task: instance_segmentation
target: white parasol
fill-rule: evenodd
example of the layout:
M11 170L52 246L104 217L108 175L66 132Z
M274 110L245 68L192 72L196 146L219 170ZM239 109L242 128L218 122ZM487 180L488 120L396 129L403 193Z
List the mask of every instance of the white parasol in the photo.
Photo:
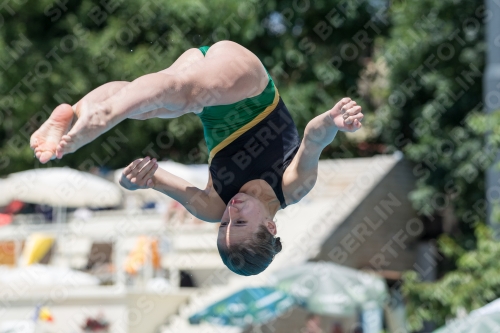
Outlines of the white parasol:
M0 205L4 205L13 200L18 200L29 203L43 204L55 207L93 207L98 208L118 206L122 200L122 195L120 189L113 183L101 178L88 173L68 168L49 168L47 169L35 169L11 174L5 179L0 180Z

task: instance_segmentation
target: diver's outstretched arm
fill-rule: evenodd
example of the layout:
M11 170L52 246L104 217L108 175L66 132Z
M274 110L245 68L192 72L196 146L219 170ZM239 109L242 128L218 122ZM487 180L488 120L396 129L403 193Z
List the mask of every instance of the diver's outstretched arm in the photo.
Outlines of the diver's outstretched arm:
M349 132L353 132L360 128L363 117L361 107L354 101L349 98L343 98L330 110L312 119L305 128L303 140L295 157L285 171L283 178L283 190L287 204L295 203L299 201L314 187L317 177L318 160L323 149L332 142L339 130Z
M210 222L219 222L225 207L225 205L218 196L215 191L211 191L209 185L204 191L198 188L187 181L159 167L156 160L148 157L141 159L137 159L125 168L119 181L120 185L129 190L145 189L150 188L154 189L167 195L180 203L194 216L202 220Z
M159 168L153 178L153 186L152 188L167 195L180 203L194 216L204 221L211 222L220 222L222 216L225 208L225 205L216 192L208 187L204 190L201 189L193 185L184 179L176 176L163 169Z

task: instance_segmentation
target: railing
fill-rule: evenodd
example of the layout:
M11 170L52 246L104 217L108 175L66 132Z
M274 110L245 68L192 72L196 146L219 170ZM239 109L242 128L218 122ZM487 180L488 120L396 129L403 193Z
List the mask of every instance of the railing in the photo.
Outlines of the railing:
M14 215L12 224L17 225L22 225L31 224L35 225L42 224L47 224L48 222L43 214L20 214L18 215Z
M22 214L14 215L12 224L13 226L31 228L36 230L43 229L53 229L59 226L66 226L70 223L80 221L87 223L98 223L104 221L108 222L121 221L126 218L137 216L144 218L164 219L165 228L172 232L183 232L204 233L205 231L214 230L217 226L213 223L202 223L200 224L190 223L193 217L189 214L186 216L184 221L179 221L177 218L172 221L166 221L166 214L153 209L137 209L135 210L118 210L92 211L88 218L84 220L79 219L74 213L65 213L58 223L55 219L52 221L47 220L43 214Z

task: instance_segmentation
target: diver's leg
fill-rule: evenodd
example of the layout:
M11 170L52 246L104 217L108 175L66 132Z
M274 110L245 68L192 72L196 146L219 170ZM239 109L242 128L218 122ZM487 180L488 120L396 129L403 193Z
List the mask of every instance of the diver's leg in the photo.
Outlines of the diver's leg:
M259 59L252 53L236 43L225 41L214 44L207 53L206 58L198 49L192 49L186 52L196 52L197 61L188 66L181 71L162 72L145 75L131 82L106 100L100 103L80 103L75 111L78 120L68 133L62 137L55 155L60 159L65 154L73 152L113 127L124 119L137 116L161 108L174 111L176 116L188 113L198 113L206 106L231 104L246 98L254 96L262 92L268 82L268 76Z
M62 136L69 131L74 115L72 108L69 104L62 104L56 107L50 116L37 131L33 133L30 139L30 146L35 151L35 155L41 163L46 163L54 157L55 155L56 148L59 143Z
M35 156L39 159L41 163L46 163L50 160L56 157L56 151L57 147L61 141L62 136L68 133L75 119L74 114L75 110L81 109L82 104L93 104L102 102L118 92L131 82L125 81L113 81L105 84L93 90L72 106L68 104L62 104L55 108L48 120L36 131L32 135L30 141L30 147L35 151ZM159 73L172 74L177 71L182 70L192 65L202 55L200 51L196 49L190 49L182 54L171 66ZM158 108L158 109L133 116L130 118L143 120L157 117L162 118L171 118L183 115L164 108Z
M30 139L30 147L35 151L35 156L39 159L41 163L45 163L55 156L55 152L62 136L68 132L74 118L74 110L76 109L76 105L84 100L99 102L105 100L129 83L125 81L116 81L107 83L93 90L89 93L72 107L68 104L62 104L55 108L49 118L37 131L33 133Z

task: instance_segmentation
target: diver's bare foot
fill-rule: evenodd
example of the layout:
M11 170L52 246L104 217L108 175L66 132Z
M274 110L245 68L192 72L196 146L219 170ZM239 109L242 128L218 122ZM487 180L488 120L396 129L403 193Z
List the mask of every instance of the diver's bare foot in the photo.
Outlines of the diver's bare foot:
M90 142L111 128L114 124L108 119L109 114L100 103L92 104L87 101L83 101L77 105L75 112L78 116L78 120L67 134L62 136L56 147L56 156L59 160L66 154L74 152L81 147Z
M63 135L67 133L72 122L74 114L72 108L69 104L62 104L57 107L54 110L47 121L35 132L31 135L30 144L31 148L35 151L35 155L43 165L52 159L55 155L57 146Z

